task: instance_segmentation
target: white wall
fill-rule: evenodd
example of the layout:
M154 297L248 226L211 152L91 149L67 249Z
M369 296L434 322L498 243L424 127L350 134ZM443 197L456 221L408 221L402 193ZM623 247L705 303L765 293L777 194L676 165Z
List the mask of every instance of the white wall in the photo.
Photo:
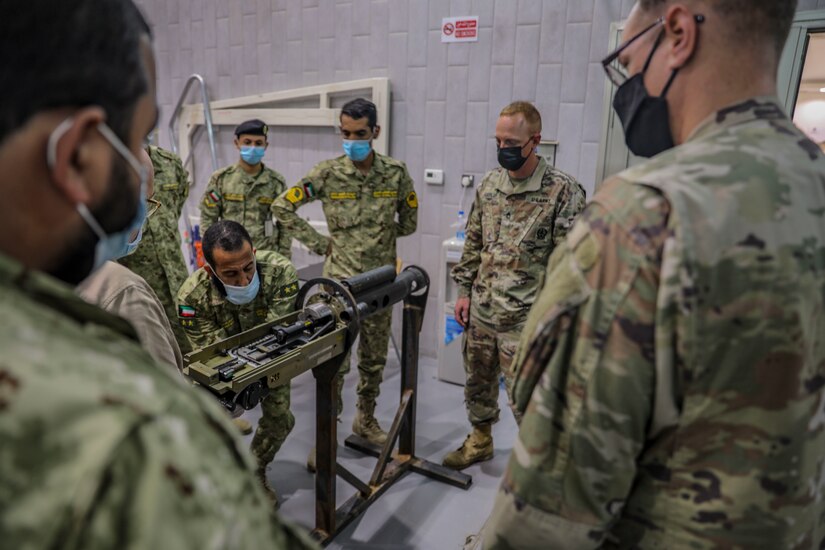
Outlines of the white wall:
M158 92L162 110L161 145L168 145L167 120L186 77L195 71L206 78L213 100L283 89L383 75L392 80L391 155L407 162L420 195L419 232L401 241L400 253L405 262L420 264L435 278L438 272L438 249L455 217L460 196L459 177L464 172L479 176L495 165L494 126L499 110L513 99L534 101L544 117L544 138L559 140L557 165L581 181L590 194L594 190L605 78L598 61L607 53L609 23L629 14L633 0L137 0L153 25L158 66ZM294 129L273 131L266 162L294 183L319 160L340 154L340 140L331 130ZM452 15L479 15L481 40L473 44L440 44L441 17ZM192 205L197 203L210 171L208 156L202 145L198 150ZM436 349L434 289L422 338L422 354L434 355ZM220 131L220 163L227 164L236 161L229 128ZM424 168L444 169L446 178L444 188L423 185ZM802 0L800 8L816 8L817 0ZM318 209L301 212L317 218Z

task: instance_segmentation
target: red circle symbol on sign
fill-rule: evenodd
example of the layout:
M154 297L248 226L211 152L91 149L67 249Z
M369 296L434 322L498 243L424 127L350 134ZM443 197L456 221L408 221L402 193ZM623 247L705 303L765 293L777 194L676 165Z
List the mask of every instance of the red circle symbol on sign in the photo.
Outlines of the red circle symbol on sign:
M453 23L446 23L443 28L443 31L445 35L451 35L454 33L455 27Z

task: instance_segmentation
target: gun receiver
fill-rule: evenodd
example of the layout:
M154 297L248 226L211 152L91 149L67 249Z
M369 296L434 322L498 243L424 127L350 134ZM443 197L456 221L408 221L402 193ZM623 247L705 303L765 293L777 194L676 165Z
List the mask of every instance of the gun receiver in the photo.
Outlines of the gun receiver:
M414 266L397 275L393 266L386 266L339 282L328 278L313 279L304 285L296 298L296 312L259 326L186 355L184 374L214 394L226 408L233 410L237 404L247 410L253 408L273 388L289 382L292 378L329 361L340 359L347 353L359 330L361 319L387 308L429 285L428 277L424 271ZM320 290L310 297L312 289Z

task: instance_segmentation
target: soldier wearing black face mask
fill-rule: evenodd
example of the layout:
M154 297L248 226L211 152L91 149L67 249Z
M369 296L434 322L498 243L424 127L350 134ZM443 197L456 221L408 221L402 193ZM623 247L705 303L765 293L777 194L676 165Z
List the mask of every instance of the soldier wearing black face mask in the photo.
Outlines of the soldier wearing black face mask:
M493 456L492 426L499 418L498 398L499 376L503 373L509 389L511 378L510 365L524 322L535 297L543 286L546 263L557 243L562 240L585 203L585 191L574 179L554 168L535 153L541 137L541 117L536 108L528 102L515 102L502 110L496 128L499 163L503 166L488 173L480 185L468 221L462 258L451 273L460 287L460 296L456 303L455 318L465 329L464 363L467 376L465 399L472 431L460 448L444 457L444 465L458 470Z

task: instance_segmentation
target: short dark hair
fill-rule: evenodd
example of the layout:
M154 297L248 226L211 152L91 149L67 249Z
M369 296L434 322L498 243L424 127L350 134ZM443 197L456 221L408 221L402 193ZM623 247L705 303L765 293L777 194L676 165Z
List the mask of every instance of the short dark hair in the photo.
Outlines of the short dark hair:
M705 0L706 4L716 13L725 18L726 22L726 27L730 29L732 39L740 43L751 44L764 40L767 36L774 39L777 51L780 55L787 40L797 7L798 0ZM645 11L653 11L663 7L671 0L639 0L640 7Z
M214 268L214 250L216 247L223 251L232 252L240 250L246 241L253 247L252 240L247 230L239 223L229 220L220 220L209 227L203 236L202 241L202 249L204 257L207 263Z
M346 103L342 108L341 115L345 115L355 120L363 119L365 116L368 120L369 129L374 129L377 124L377 110L375 104L370 101L363 98L357 98Z
M68 107L77 108L94 105L102 107L106 113L107 123L120 138L126 140L136 102L148 89L147 75L139 45L142 36L151 36L147 23L131 0L29 0L25 2L0 1L0 88L0 143L17 130L24 126L31 117L44 110Z

